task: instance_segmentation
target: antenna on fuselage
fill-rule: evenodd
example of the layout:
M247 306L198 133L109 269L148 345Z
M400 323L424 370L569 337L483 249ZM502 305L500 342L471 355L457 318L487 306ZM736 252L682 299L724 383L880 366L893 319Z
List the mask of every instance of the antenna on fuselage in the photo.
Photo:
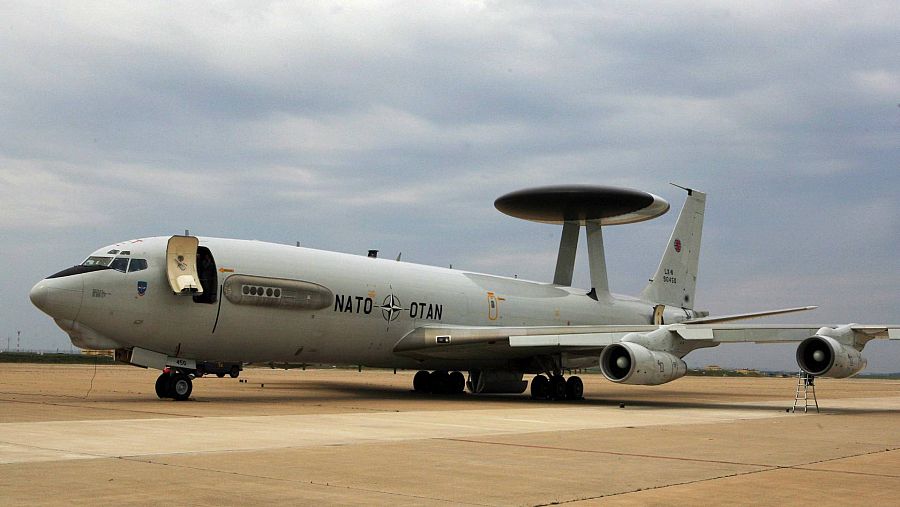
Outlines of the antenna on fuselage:
M591 285L590 296L595 299L609 294L609 290L602 231L603 226L634 223L655 218L669 210L669 203L657 195L632 189L615 187L582 185L569 185L529 188L506 194L495 201L495 208L508 215L535 222L563 225L553 284L571 287L580 229L583 225L586 229Z

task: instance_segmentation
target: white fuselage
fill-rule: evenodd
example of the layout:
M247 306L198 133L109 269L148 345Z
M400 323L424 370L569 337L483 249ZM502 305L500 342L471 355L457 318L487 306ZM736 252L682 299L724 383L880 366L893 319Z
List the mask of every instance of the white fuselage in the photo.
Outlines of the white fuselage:
M215 303L195 302L191 296L175 295L167 281L165 236L125 242L98 250L96 256L115 248L129 250L131 257L147 259L149 269L126 273L109 269L42 281L52 294L69 294L70 307L78 290L82 291L80 306L72 316L56 317L57 323L72 336L74 344L87 348L141 348L173 356L200 360L289 363L324 363L406 368L451 368L503 366L495 360L457 362L436 360L420 361L398 355L392 349L410 331L425 325L458 326L559 326L601 324L651 324L653 319L653 303L601 293L596 301L587 295L588 290L436 267L260 242L201 237L200 244L213 255L217 272ZM298 308L235 304L221 293L226 278L239 275L309 282L326 287L334 296L328 307L313 310ZM666 309L665 320L670 323L689 318L683 309Z

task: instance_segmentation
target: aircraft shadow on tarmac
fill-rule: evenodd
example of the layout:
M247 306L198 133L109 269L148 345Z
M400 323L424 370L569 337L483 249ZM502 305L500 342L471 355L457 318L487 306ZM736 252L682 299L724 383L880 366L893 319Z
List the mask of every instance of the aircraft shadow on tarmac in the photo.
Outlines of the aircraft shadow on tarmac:
M267 402L258 395L260 390L282 390L272 401L301 403L314 401L321 402L345 401L355 399L411 402L416 400L440 402L446 404L466 404L468 409L477 409L478 402L489 404L499 402L534 408L555 407L618 407L623 403L625 408L712 409L718 410L727 409L750 411L781 411L792 406L793 400L787 391L781 405L773 405L774 398L770 395L741 395L743 399L756 398L760 401L732 402L702 401L697 398L711 398L710 392L683 391L668 393L655 392L651 394L655 399L644 399L637 397L612 396L604 399L602 394L589 395L586 399L573 401L532 400L527 393L518 395L502 394L463 394L437 395L418 393L403 387L340 381L323 381L283 382L275 381L262 384L251 382L242 385L253 390L254 394L218 396L211 400L200 394L200 400L211 402L221 401L238 402ZM900 409L886 408L873 408L829 407L829 402L839 406L842 399L829 400L820 396L820 410L822 414L870 414L875 413L900 414ZM284 395L283 390L296 390L298 395ZM658 400L669 395L673 400Z

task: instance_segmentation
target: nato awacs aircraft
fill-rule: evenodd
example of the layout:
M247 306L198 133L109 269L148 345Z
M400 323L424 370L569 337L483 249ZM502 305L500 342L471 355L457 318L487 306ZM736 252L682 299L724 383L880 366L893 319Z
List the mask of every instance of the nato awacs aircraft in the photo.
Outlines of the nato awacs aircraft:
M694 350L732 342L799 342L795 355L800 368L813 376L849 377L867 366L861 350L873 338L900 339L899 326L853 324L833 326L733 324L738 320L812 309L805 307L714 317L693 308L706 194L691 188L654 277L638 297L616 296L609 291L602 235L603 227L649 220L665 213L670 205L659 196L631 189L591 186L558 186L520 190L497 199L495 206L506 214L532 221L562 225L562 235L552 284L375 258L253 241L182 236L144 238L121 242L95 251L83 263L39 281L30 292L30 299L66 332L75 346L88 349L115 349L117 361L163 370L155 385L159 398L189 399L193 379L209 373L238 375L245 362L283 365L338 364L419 370L412 381L415 392L441 393L523 393L529 385L523 376L532 374L530 393L536 399L581 399L584 385L578 376L563 377L567 370L598 365L606 379L623 384L659 385L686 375L684 356ZM591 288L571 287L580 228L586 228Z

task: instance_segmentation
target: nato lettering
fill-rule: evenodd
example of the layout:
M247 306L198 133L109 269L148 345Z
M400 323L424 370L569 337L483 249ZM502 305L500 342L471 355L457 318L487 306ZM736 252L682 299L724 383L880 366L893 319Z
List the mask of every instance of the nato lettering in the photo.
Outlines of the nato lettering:
M334 311L348 313L357 313L370 314L373 309L373 300L368 297L344 295L335 295Z
M411 302L409 310L409 316L414 319L416 318L428 320L442 320L442 305L438 304L415 302Z
M443 319L443 305L434 303L412 301L408 306L403 305L399 298L391 296L390 303L386 302L382 305L377 305L371 297L356 296L347 294L335 294L333 311L343 313L363 314L367 315L372 313L374 309L388 310L392 312L390 320L394 320L397 313L405 314L412 319L430 320L439 321Z

